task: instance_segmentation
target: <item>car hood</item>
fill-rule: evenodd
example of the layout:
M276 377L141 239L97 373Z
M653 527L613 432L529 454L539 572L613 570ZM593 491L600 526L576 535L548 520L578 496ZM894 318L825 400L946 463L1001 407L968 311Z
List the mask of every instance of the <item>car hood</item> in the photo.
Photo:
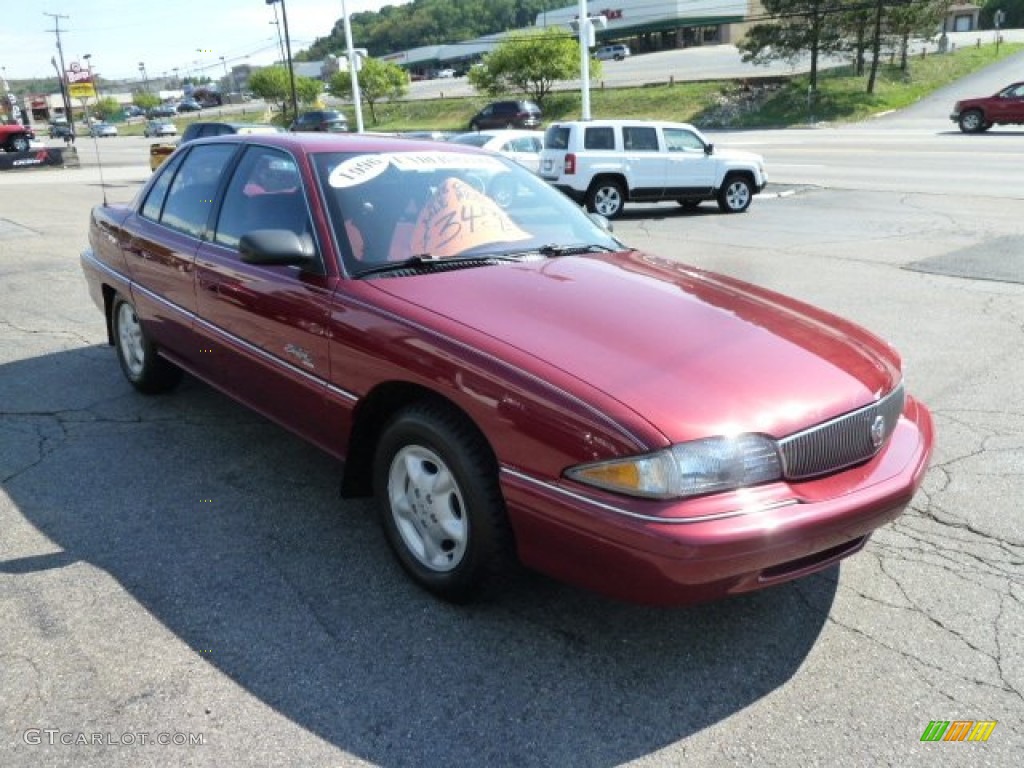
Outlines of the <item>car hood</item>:
M764 159L762 155L747 151L728 148L720 148L716 146L712 156L719 159L747 163L753 165L764 165Z
M638 252L596 257L567 256L538 262L473 268L421 276L374 280L374 286L396 298L489 336L493 345L489 351L499 354L505 344L538 361L533 373L545 379L552 367L578 379L580 397L592 386L637 413L672 442L739 431L756 431L780 437L873 402L899 382L900 362L895 350L872 334L833 315L751 285Z

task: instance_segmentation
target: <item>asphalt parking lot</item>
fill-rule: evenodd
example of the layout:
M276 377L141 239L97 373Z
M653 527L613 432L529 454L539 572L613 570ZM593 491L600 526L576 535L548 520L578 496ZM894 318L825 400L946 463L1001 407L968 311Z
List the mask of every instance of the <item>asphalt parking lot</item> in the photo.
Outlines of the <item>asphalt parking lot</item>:
M908 389L933 409L939 436L933 466L911 510L875 535L864 551L823 574L757 594L688 609L656 610L614 603L526 573L497 602L460 608L438 603L412 586L394 565L368 506L338 500L338 466L315 450L193 380L170 397L142 398L124 382L77 266L89 209L102 195L96 168L36 171L0 180L0 766L566 766L864 766L1013 766L1024 748L1024 524L1018 500L1024 496L1024 281L1016 279L1024 194L994 187L989 195L957 195L956 186L897 189L895 164L877 163L875 183L817 183L822 175L778 149L787 171L743 216L720 216L711 205L692 215L670 205L630 207L615 229L627 243L776 288L850 317L891 341L905 356ZM998 721L986 743L923 743L920 737L931 721ZM150 174L144 164L114 164L104 174L110 200L127 201ZM952 274L927 267L975 259L1007 267L1009 275ZM966 148L942 139L915 162L933 164ZM1000 131L999 152L1024 153L1024 131ZM814 137L803 134L799 152L813 149Z

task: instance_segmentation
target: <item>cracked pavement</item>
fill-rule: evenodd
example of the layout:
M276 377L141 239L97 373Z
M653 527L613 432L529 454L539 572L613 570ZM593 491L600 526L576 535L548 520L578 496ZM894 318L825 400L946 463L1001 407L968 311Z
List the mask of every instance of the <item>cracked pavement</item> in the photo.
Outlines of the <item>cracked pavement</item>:
M0 309L0 766L507 765L1010 766L1024 748L1024 354L1024 285L921 273L907 266L996 238L1020 236L1019 200L800 186L783 196L759 198L744 216L681 212L674 206L636 206L614 226L626 243L769 286L854 319L892 342L904 354L908 391L933 409L938 435L933 465L910 509L840 567L782 587L715 604L668 611L615 604L525 573L494 603L462 609L439 603L412 587L393 564L368 506L338 500L336 465L327 457L191 379L171 396L141 398L125 383L79 272L78 257L96 187L71 175L57 196L51 178L37 186L23 176L14 187L1 182ZM998 720L988 743L920 743L930 720ZM32 728L118 736L114 745L29 744L25 734ZM202 734L198 746L125 744L124 733ZM129 183L110 192L126 200L135 190Z

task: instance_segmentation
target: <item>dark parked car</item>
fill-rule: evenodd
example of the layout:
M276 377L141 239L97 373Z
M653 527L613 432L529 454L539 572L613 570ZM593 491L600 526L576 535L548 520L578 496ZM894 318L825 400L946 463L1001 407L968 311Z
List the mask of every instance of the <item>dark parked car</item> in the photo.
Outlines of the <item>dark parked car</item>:
M342 490L349 496L375 496L386 538L404 569L419 585L446 599L463 600L497 577L512 560L618 598L655 603L693 601L759 589L824 569L861 549L874 530L900 515L922 480L932 448L932 416L904 388L900 359L893 347L847 320L750 284L628 247L563 195L508 158L471 147L396 138L272 134L201 139L182 147L153 176L132 202L94 207L81 266L126 380L143 394L169 390L186 370L343 460Z
M502 101L492 102L471 118L469 125L470 130L513 128L536 129L541 128L542 116L540 108L534 103L530 101L518 100L520 101Z
M197 139L230 134L276 133L283 132L282 128L272 124L262 123L244 123L209 121L196 121L187 126L179 142L172 143L168 142L157 143L150 146L150 164L151 170L155 170L179 145L188 143Z
M70 126L66 123L52 123L49 127L49 137L52 138L66 139L73 138L74 135Z
M173 117L178 114L176 107L173 105L161 105L156 107L151 108L147 114L149 118L160 118Z
M347 118L338 110L316 110L301 113L298 118L290 125L289 130L295 132L348 132Z
M1018 82L1008 86L992 96L957 101L950 116L951 120L958 124L961 131L965 133L975 133L987 131L995 124L1024 124L1024 82Z
M192 112L201 111L202 105L197 101L193 99L184 99L177 104L176 109L178 113Z

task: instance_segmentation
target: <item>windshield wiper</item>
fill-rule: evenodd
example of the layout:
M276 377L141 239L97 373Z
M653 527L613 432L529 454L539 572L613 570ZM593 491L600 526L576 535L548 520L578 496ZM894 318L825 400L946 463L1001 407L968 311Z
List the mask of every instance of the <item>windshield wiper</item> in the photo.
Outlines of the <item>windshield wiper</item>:
M619 248L615 248L598 244L590 244L582 243L567 245L547 244L536 249L530 252L542 254L540 255L547 257L556 257L568 255L591 253L614 253L626 250L633 250L625 246Z
M456 264L473 264L486 265L498 261L519 261L519 257L505 254L487 254L447 257L440 257L429 254L417 254L401 261L387 262L368 267L352 274L354 278L360 278L376 274L428 267L435 267Z

